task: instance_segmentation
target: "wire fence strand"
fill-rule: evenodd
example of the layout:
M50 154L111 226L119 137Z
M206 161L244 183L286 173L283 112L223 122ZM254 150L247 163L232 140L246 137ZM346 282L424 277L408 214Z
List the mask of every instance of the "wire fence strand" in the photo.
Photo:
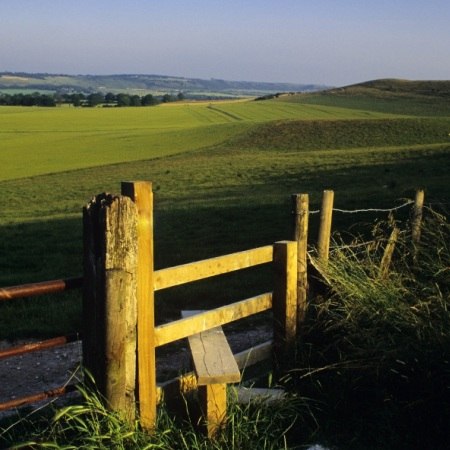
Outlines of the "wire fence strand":
M413 200L409 200L404 203L398 206L391 208L386 209L380 208L356 209L358 210L347 210L343 209L333 208L333 212L338 212L346 214L352 214L370 212L392 212L413 204L414 202ZM310 216L311 215L320 213L321 210L312 210L314 211L309 211Z

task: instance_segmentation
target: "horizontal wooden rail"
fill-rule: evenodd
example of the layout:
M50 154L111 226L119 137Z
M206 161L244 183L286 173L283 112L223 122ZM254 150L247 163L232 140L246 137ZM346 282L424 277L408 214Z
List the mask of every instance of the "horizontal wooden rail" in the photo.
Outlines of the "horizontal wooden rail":
M252 267L258 265L272 262L273 258L273 245L267 246L217 257L173 267L157 270L154 273L154 291L176 286L214 276Z
M42 341L24 344L25 345L0 350L0 360L8 357L17 356L37 351L41 351L57 347L62 346L71 342L75 342L81 338L78 334L73 334L75 335L62 336Z
M185 318L155 327L155 346L161 346L169 343L218 326L265 311L272 307L272 293L266 293L255 297L237 302L198 314L191 317Z
M9 300L32 296L56 293L68 290L81 288L83 283L83 277L77 277L75 278L61 279L35 283L0 288L0 301Z
M38 402L47 399L47 398L58 397L74 391L76 390L76 385L67 385L43 392L20 398L8 401L0 404L0 412L19 407L29 404Z

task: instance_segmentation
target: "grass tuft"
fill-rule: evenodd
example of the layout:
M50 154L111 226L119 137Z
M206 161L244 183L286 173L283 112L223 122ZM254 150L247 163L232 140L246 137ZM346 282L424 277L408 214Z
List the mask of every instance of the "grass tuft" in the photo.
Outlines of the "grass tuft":
M381 227L376 228L371 242L362 242L360 237L348 244L337 238L332 249L328 266L323 268L332 290L325 298L314 301L302 340L297 370L292 373L290 379L303 394L310 396L326 405L318 418L321 433L334 444L356 449L377 448L445 448L450 437L447 425L450 419L450 225L444 216L428 210L419 245L411 245L411 233L407 226L401 233L388 277L380 277L379 269L386 240L380 234Z

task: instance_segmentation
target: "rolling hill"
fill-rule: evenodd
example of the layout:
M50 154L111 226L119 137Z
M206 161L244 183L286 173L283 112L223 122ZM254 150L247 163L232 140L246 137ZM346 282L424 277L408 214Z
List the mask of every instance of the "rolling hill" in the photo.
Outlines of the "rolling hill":
M450 81L414 81L395 79L380 79L343 87L324 90L312 93L306 93L286 94L278 98L279 101L297 102L307 104L331 106L408 115L427 116L450 116Z
M324 86L309 84L272 83L244 81L230 81L219 79L211 79L207 80L194 78L177 77L161 75L131 74L101 75L74 75L60 74L0 72L0 91L17 90L64 92L81 92L85 93L98 92L124 92L141 94L146 93L167 93L182 92L187 96L199 96L204 95L213 96L254 96L280 92L313 91L324 88Z

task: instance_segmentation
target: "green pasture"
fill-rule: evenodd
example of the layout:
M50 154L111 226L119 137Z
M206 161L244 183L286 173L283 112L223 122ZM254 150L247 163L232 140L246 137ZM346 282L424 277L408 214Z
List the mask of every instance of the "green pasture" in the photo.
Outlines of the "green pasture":
M252 423L252 436L261 436L275 424L275 437L291 433L293 442L321 442L326 446L361 449L382 448L414 448L408 443L422 444L418 448L440 448L423 444L446 435L448 416L449 368L448 347L448 233L450 145L450 115L437 113L435 118L422 100L392 101L392 107L369 96L365 103L350 109L351 98L333 106L303 102L257 101L184 103L151 108L0 108L0 287L82 275L82 209L96 193L119 193L121 180L148 180L153 182L155 266L161 268L292 238L291 193L310 193L310 210L319 210L323 189L335 190L335 208L346 210L392 208L413 198L417 188L425 189L426 208L418 264L411 259L411 241L406 232L402 232L388 279L379 279L379 262L393 219L403 230L408 228L411 206L393 212L334 212L335 239L328 272L333 284L332 296L312 303L302 333L295 369L284 381L289 392L297 393L285 418L296 418L295 427L281 430L285 420L273 421L273 406L265 416L257 408L258 428L249 411L236 424L246 427ZM81 292L68 293L0 303L0 339L48 337L81 330ZM271 290L271 267L262 267L156 293L156 323L179 317L180 308L207 309ZM242 438L232 427L221 445L210 447L193 434L197 447L181 432L185 448L224 448ZM182 427L162 423L164 448L184 448L164 440ZM316 242L319 214L310 215L310 245ZM88 430L88 440L101 438ZM100 431L102 438L108 439L109 431ZM377 247L366 243L377 238ZM429 205L440 214L430 213Z
M387 79L372 81L360 84L313 93L290 95L282 95L277 101L314 105L330 106L360 110L367 110L393 114L426 116L433 117L439 116L450 117L450 111L450 81L414 81Z
M380 114L361 111L354 111L331 107L326 108L313 105L285 104L273 102L247 102L186 103L144 108L44 108L0 107L0 180L13 179L49 173L130 161L146 160L207 147L224 141L254 124L274 120L290 120L378 118Z
M155 230L156 266L162 267L270 243L291 237L290 195L295 192L310 193L311 209L319 209L322 189L335 189L337 208L389 208L413 197L415 189L424 187L428 202L448 202L450 191L447 174L450 160L450 120L445 118L402 117L377 112L295 103L273 101L206 102L175 104L150 108L0 108L0 187L2 194L0 221L0 286L81 275L81 210L93 195L106 191L118 194L122 180L152 180L155 194ZM77 293L58 297L68 312L66 322L60 317L52 299L25 300L1 305L0 331L3 337L67 332L79 328L79 297ZM253 293L261 276L255 275L248 281L232 281L232 286L213 296L215 303L246 296L244 286ZM376 215L335 215L334 224L336 229L345 229L357 222L375 221ZM184 300L183 294L175 290L167 294L172 306ZM189 298L205 299L211 296L195 286ZM311 216L311 240L315 237L317 216Z

